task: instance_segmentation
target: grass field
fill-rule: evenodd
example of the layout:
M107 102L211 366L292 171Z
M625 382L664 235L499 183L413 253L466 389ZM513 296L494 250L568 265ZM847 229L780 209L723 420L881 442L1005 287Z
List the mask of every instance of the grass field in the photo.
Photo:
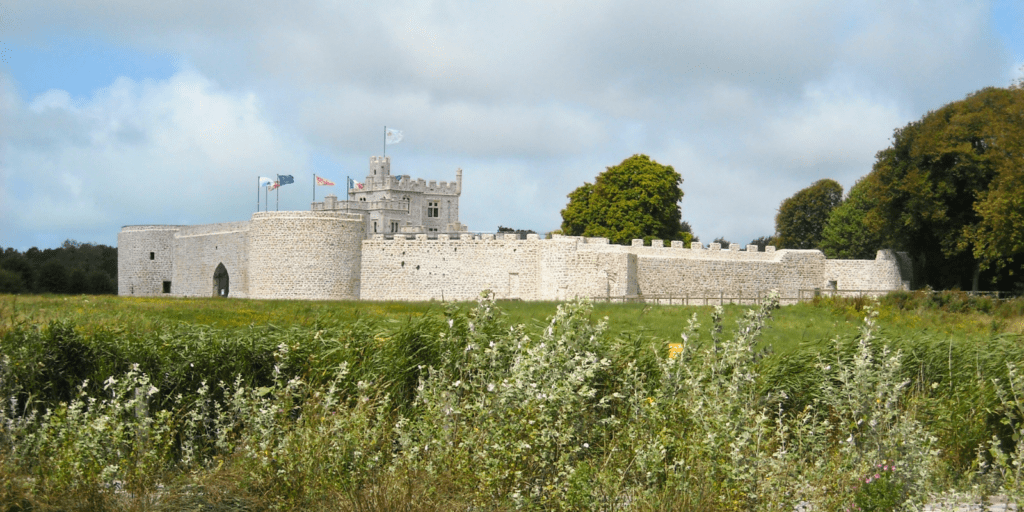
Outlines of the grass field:
M1024 301L996 302L954 293L934 295L896 293L874 302L861 299L825 300L775 309L482 301L462 304L274 301L86 296L0 296L0 392L6 398L0 412L0 503L18 503L21 510L221 509L425 510L484 509L789 510L802 499L830 509L890 510L917 504L951 488L980 495L997 492L1019 497L1023 488L1024 383L1015 366L1024 360Z

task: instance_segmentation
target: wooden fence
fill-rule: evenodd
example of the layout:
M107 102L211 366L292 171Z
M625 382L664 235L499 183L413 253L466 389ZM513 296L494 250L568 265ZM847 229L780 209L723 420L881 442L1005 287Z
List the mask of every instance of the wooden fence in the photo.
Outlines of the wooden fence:
M769 291L759 291L751 294L716 292L705 291L682 294L664 295L637 295L592 297L591 301L610 303L637 303L663 305L707 306L733 304L744 305L760 305L768 295ZM843 290L821 289L800 289L795 296L780 296L779 300L781 304L785 305L812 300L816 297L879 297L893 291L891 290ZM1005 292L991 291L980 291L978 292L961 292L972 296L989 297L1001 301L1011 295ZM937 291L930 291L926 293L942 293Z

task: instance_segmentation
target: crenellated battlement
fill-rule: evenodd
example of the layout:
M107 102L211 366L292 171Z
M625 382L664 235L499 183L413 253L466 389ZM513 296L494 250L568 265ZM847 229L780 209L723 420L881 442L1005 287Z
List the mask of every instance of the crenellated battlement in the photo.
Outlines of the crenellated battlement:
M397 200L361 201L344 200L340 201L333 195L328 195L323 202L313 202L311 205L311 211L344 211L365 212L373 210L379 211L384 210L399 212L408 212L410 207L409 201Z
M433 195L456 196L461 195L461 185L459 181L455 182L418 179L413 180L409 175L391 176L377 176L369 175L363 184L363 188L349 188L350 193L355 194L367 192L380 191L410 192Z
M447 233L430 236L423 234L408 235L404 234L385 235L381 234L373 235L369 241L390 244L402 243L411 244L423 243L456 245L463 242L509 244L559 244L572 243L580 246L581 250L623 252L646 256L652 256L731 260L749 259L754 260L772 259L788 252L798 252L793 250L778 251L772 246L767 246L765 251L758 251L757 245L748 245L746 250L740 250L738 244L732 244L729 249L721 249L720 244L714 243L705 248L697 241L687 248L682 241L671 241L669 246L661 240L653 240L651 246L643 246L643 239L635 239L630 246L611 244L608 238L555 235L548 239L543 239L537 234L527 234L525 240L515 233L479 233L475 234L463 233L456 238Z

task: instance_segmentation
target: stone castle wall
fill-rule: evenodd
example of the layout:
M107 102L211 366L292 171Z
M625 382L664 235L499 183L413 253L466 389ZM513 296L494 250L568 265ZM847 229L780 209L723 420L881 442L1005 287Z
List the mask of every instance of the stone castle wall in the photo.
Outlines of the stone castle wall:
M415 239L408 240L402 235L396 235L392 241L379 236L362 242L361 298L368 300L473 300L485 289L490 289L500 298L517 298L532 300L538 296L538 276L540 244L536 241L477 239L465 234L463 239L450 240L447 235L439 235L438 240L427 240L425 235L416 235Z
M909 289L911 278L911 264L905 253L897 253L887 250L881 250L877 252L875 260L826 260L824 271L825 289L846 290L884 290Z
M163 281L173 281L174 250L174 236L181 226L141 226L124 226L118 235L118 294L124 296L151 296L163 294Z
M360 298L360 246L364 233L362 216L328 211L286 211L282 212L259 212L254 214L249 226L248 247L249 272L248 277L248 295L253 298L268 299L301 299L354 300Z
M516 235L466 235L455 238L443 234L432 240L422 233L411 238L399 234L389 241L382 234L364 241L364 220L360 215L331 211L254 213L250 221L199 226L129 226L119 234L119 295L159 295L164 282L171 282L171 294L181 296L214 296L213 274L222 263L230 276L230 296L266 299L474 300L482 290L489 289L499 298L530 300L564 300L576 297L669 296L703 296L752 297L776 288L785 297L797 297L802 289L893 290L910 285L909 262L889 251L879 251L875 260L827 260L819 250L757 250L754 245L741 252L736 244L724 251L715 243L706 249L697 243L686 249L676 241L667 247L657 239L647 248L638 240L631 246L611 245L606 238L558 237L542 241L534 234L521 241Z
M813 250L811 255L793 251L778 251L772 260L758 258L742 259L719 259L712 255L702 258L689 257L690 250L683 250L684 254L643 255L638 257L638 292L644 295L713 295L721 293L735 297L754 297L761 293L777 288L783 296L797 296L798 290L815 288L821 286L821 276L820 259L814 256L822 253Z
M636 257L627 247L608 244L608 240L603 238L557 237L551 240L543 240L543 266L541 270L542 283L540 300L564 300L576 297L602 297L630 295L636 295Z
M218 266L223 265L228 273L229 281L229 297L242 298L248 297L248 238L250 222L238 222L191 226L182 226L175 235L174 253L175 257L172 287L173 295L189 297L209 297L215 294L213 276Z

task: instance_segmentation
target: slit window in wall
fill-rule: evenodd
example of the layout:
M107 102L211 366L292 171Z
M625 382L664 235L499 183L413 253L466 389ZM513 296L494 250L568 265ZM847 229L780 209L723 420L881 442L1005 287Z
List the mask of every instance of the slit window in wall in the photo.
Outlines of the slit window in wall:
M162 286L163 284L163 292L161 293L167 294L171 293L171 281L163 281Z
M149 254L149 258L150 260L154 260L155 258L155 254L154 252L150 252Z

